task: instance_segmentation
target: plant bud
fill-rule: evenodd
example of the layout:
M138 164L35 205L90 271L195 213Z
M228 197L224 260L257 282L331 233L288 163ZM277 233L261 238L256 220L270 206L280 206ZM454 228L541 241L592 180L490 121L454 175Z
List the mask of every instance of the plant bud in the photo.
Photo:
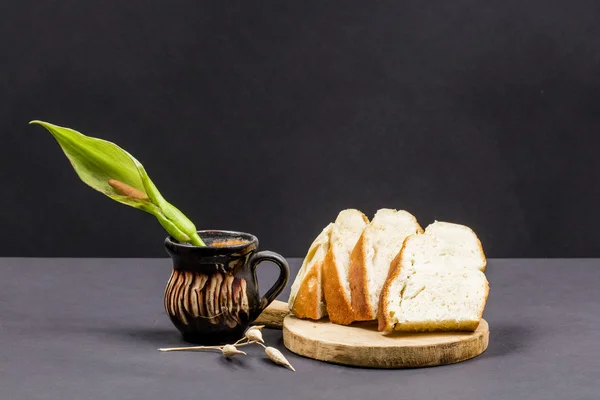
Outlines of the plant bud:
M223 347L221 351L222 351L223 356L228 357L232 357L239 354L246 355L246 353L237 349L234 345L228 344L224 346Z
M254 329L250 328L252 329L247 330L245 334L245 337L251 341L255 341L257 342L264 343L261 332L259 329Z
M268 358L276 364L284 366L290 369L295 372L295 370L293 367L278 349L271 347L266 347L265 350L266 355L267 354Z
M264 325L254 325L256 326L252 326L247 330L251 330L255 329L261 331L262 331L262 329L266 326Z

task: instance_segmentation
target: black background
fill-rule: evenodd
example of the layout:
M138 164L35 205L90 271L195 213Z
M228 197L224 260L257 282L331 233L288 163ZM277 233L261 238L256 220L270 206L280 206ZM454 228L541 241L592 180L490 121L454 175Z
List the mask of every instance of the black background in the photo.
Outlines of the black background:
M379 207L404 208L415 214L423 226L436 219L468 224L480 235L488 257L600 257L598 132L600 127L600 18L597 1L561 1L303 2L111 1L39 1L0 2L0 108L1 256L166 256L162 244L165 233L154 217L111 201L80 182L52 137L40 127L26 125L30 119L42 119L118 143L142 162L165 197L185 212L200 229L235 229L255 233L266 248L291 256L302 256L315 235L344 208L355 206L371 216Z

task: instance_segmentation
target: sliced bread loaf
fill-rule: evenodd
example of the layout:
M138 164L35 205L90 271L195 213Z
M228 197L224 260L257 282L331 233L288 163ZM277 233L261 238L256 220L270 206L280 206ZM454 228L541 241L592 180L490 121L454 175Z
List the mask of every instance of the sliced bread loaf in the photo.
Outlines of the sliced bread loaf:
M337 217L331 232L330 247L323 265L323 284L326 307L331 322L339 324L350 324L354 319L353 315L349 279L350 254L363 231L369 222L368 218L360 211L352 209L340 211Z
M378 303L383 284L388 274L391 262L400 250L407 236L423 232L415 217L409 213L402 210L398 211L390 209L379 209L370 224L366 227L351 254L349 279L350 283L352 307L354 312L354 319L358 321L373 320L377 318Z
M308 318L316 320L323 318L327 315L326 307L324 301L322 283L322 269L324 261L329 249L330 237L333 226L333 222L326 226L311 245L300 269L291 287L291 291L288 303L290 311L299 318Z
M426 228L425 234L408 236L401 250L391 263L390 270L381 292L378 317L379 330L388 331L474 330L480 322L489 290L488 282L483 273L486 263L481 244L471 229L461 225L437 222Z

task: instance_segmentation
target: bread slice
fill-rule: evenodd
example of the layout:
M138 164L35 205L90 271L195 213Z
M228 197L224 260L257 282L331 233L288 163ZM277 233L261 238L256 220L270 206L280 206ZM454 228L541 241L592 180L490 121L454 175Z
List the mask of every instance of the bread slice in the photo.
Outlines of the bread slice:
M401 250L391 263L390 270L381 292L378 317L380 331L413 331L474 330L480 322L489 291L489 285L482 271L485 267L486 261L479 240L470 228L455 224L437 222L427 227L423 235L412 235L407 237Z
M288 307L293 314L300 318L306 318L318 320L328 315L326 309L323 295L322 280L322 271L323 263L330 247L330 236L334 224L330 223L327 227L324 228L311 245L300 269L291 287L291 292L288 303Z
M484 274L478 270L468 269L456 270L450 269L445 271L432 269L425 269L417 272L409 277L404 288L400 302L395 309L393 318L397 320L395 330L407 332L440 331L474 331L480 323L489 291L489 284Z
M423 232L415 217L406 211L398 211L391 209L379 209L370 224L366 227L351 254L350 261L350 271L349 275L352 307L354 312L354 319L358 321L376 320L380 294L384 282L388 274L391 262L400 250L407 236Z
M487 264L481 242L472 229L466 226L458 224L438 221L435 222L426 227L425 234L441 239L446 243L451 244L451 249L457 256L461 257L466 266L479 269L484 272Z
M353 315L349 279L350 254L363 231L369 222L368 218L360 211L352 209L340 211L337 217L331 232L330 247L323 265L323 283L325 299L328 314L331 322L339 324L349 324L355 319Z

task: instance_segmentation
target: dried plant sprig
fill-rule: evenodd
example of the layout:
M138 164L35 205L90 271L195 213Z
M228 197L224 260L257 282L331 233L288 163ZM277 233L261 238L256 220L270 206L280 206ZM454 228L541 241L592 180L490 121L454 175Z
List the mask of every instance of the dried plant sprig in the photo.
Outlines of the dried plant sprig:
M244 337L232 344L228 344L220 346L195 346L168 348L161 348L157 350L164 352L182 351L220 350L223 356L228 357L232 357L236 355L246 355L246 353L237 348L253 344L257 344L265 349L265 353L270 360L276 364L283 366L295 372L294 368L279 350L273 347L266 346L262 337L261 331L264 326L253 326L246 331Z
M166 231L176 240L199 246L205 245L197 233L195 225L179 210L164 199L148 175L143 165L129 153L112 142L84 135L74 130L38 120L29 123L41 125L51 133L62 149L81 180L89 186L116 201L149 213L155 216Z

